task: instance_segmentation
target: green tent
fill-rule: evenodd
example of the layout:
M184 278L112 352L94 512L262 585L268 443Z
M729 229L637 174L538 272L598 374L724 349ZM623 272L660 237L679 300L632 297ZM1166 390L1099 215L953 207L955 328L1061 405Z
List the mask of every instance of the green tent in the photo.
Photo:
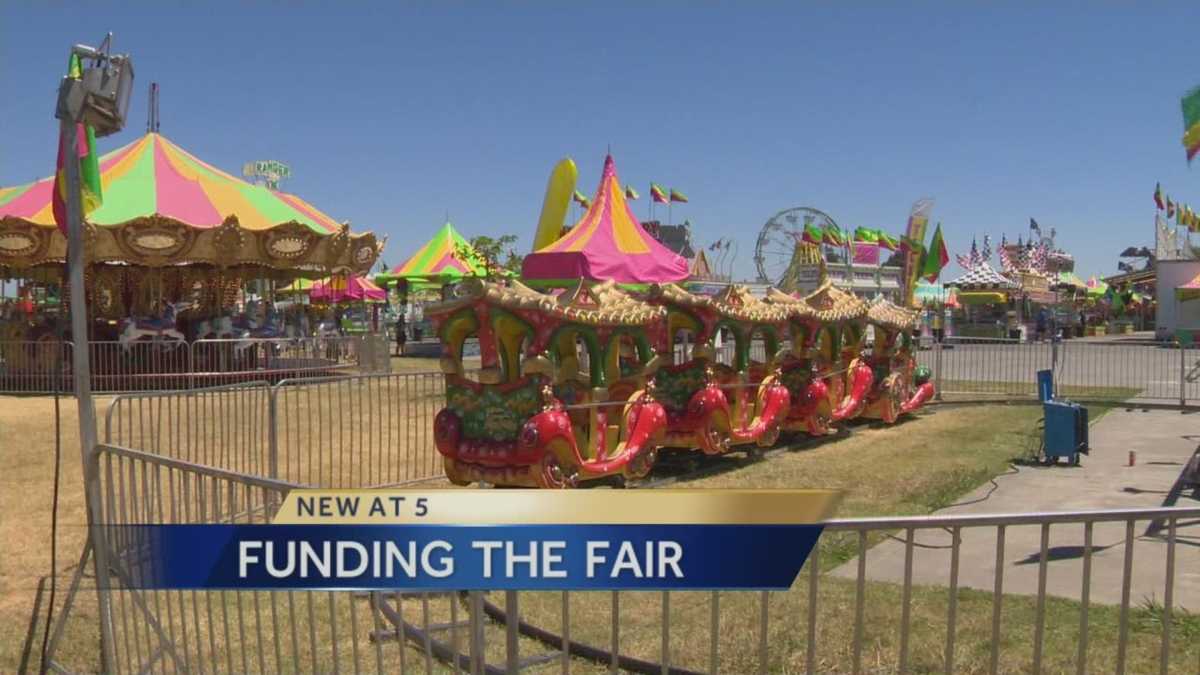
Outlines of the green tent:
M376 283L390 285L402 280L408 282L410 290L441 287L471 277L484 277L486 274L482 257L474 253L467 241L448 221L433 237L404 263L375 277Z

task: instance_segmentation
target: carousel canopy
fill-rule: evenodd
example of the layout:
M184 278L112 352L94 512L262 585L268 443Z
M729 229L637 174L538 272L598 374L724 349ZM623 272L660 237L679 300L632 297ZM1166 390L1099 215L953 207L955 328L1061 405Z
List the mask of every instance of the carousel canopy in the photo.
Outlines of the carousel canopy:
M245 264L264 265L279 269L309 269L315 272L366 271L373 264L381 248L372 234L350 235L349 228L298 197L244 181L206 163L155 132L99 158L104 203L87 216L87 234L95 262L120 262L158 267L183 263L209 263L223 267ZM63 261L67 243L56 226L52 210L53 176L23 186L0 188L0 265L27 266Z
M635 285L681 281L688 277L688 264L686 259L668 249L649 234L634 216L625 199L624 189L618 179L613 159L610 154L606 158L600 184L585 215L565 236L523 258L522 277L528 282L543 286L568 285L580 279L595 280L611 280L620 284Z
M434 236L404 263L383 274L377 275L376 279L383 283L391 283L398 280L408 281L413 289L442 286L472 277L486 277L486 272L480 256L463 255L471 250L470 244L448 221Z

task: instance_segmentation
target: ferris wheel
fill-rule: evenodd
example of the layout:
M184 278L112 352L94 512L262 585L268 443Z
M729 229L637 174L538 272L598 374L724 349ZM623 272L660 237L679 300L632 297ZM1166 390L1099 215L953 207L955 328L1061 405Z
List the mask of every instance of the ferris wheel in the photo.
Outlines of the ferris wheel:
M797 245L801 242L805 227L811 225L819 229L837 225L827 213L808 207L797 207L781 211L772 216L763 226L757 238L754 259L757 270L759 283L776 284L780 282L792 261Z

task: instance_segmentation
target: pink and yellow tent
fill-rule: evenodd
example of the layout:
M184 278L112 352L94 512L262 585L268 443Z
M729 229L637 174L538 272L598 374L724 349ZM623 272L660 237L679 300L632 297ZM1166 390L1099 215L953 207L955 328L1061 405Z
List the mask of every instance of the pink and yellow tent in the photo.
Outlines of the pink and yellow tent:
M618 179L613 159L610 154L606 158L600 184L585 215L565 236L525 257L523 263L522 278L532 285L557 286L576 282L581 278L591 280L613 280L620 284L635 285L678 281L688 278L688 261L659 243L643 228L628 206L622 185Z
M386 291L367 279L356 275L351 275L347 277L335 277L314 282L309 291L310 300L314 302L332 303L351 302L386 302Z
M150 133L100 158L103 204L88 215L87 221L109 235L95 238L93 260L138 263L153 257L153 264L199 262L230 264L245 262L286 268L313 261L331 268L369 269L378 253L373 234L350 237L350 246L338 245L336 254L324 255L324 243L345 226L297 196L248 183L201 160L157 133ZM50 244L46 260L29 260L30 265L53 261L65 253L65 241L56 243L57 231L52 210L53 176L26 185L0 188L0 237L28 237L31 245L44 241ZM216 235L226 223L243 234L221 238Z
M465 278L486 276L481 257L473 254L470 244L448 221L434 236L405 262L389 271L376 276L377 281L387 284L401 280L409 282L409 289L436 288L460 281Z

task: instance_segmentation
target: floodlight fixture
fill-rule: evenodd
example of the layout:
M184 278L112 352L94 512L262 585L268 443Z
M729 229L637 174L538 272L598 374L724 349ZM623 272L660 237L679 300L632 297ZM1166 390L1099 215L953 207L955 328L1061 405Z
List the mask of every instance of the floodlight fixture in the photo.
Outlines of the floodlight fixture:
M107 48L112 34L104 42L104 47L98 49L83 45L74 45L71 54L92 63L82 68L79 78L65 77L60 86L56 117L92 125L96 137L104 137L120 131L126 124L134 77L132 59L126 54L109 54Z

